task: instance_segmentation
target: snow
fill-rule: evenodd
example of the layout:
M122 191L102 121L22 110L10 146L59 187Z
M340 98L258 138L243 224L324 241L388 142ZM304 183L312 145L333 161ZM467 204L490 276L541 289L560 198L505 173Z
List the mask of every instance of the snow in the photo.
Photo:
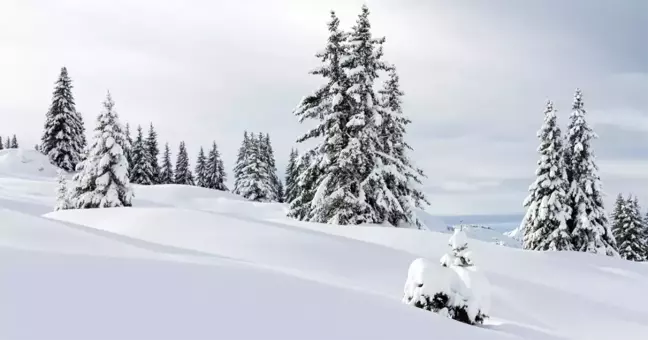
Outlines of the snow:
M227 192L179 185L134 186L133 208L52 211L57 190L55 172L47 179L36 169L24 168L0 174L0 339L409 339L428 335L442 339L495 339L576 340L643 339L648 331L648 265L595 254L568 252L532 252L474 239L467 228L468 242L479 269L490 283L491 303L489 317L483 326L470 326L401 303L409 265L419 257L428 262L433 277L443 272L437 260L448 251L448 232L369 226L338 226L288 220L285 204L249 202ZM430 229L443 228L442 222Z
M50 164L48 157L35 150L20 149L6 149L0 150L0 177L37 178L55 178L58 169Z

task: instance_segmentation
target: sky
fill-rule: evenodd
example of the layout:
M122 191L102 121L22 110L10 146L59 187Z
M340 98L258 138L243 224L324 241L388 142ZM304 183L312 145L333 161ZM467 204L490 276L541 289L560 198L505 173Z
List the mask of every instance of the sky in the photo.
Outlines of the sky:
M589 122L600 136L594 145L609 211L617 193L634 194L648 208L648 0L483 0L461 1L421 0L367 0L374 36L385 36L385 60L396 65L404 93L404 113L414 121L408 128L407 140L413 148L412 159L427 175L423 185L431 204L426 210L439 215L500 214L521 214L528 186L532 183L538 157L536 132L541 126L546 99L554 101L563 130L567 123L575 88L582 89ZM270 133L280 174L284 171L288 155L298 136L307 130L292 114L302 97L313 92L323 81L307 72L319 64L315 54L326 44L329 10L336 10L344 28L352 27L364 1L352 0L311 1L307 0L175 1L131 0L94 1L76 0L1 0L0 5L0 137L16 133L24 146L31 148L39 140L55 82L62 66L68 67L78 111L83 113L87 128L91 131L108 89L111 93L122 122L146 126L153 121L162 143L169 142L174 153L182 139L195 157L199 147L218 142L227 167L232 168L244 130Z

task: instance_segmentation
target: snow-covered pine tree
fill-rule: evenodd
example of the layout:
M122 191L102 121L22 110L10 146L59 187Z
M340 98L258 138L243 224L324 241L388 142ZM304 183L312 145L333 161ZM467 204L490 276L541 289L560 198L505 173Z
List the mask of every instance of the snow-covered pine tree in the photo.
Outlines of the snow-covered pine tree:
M568 198L567 203L571 210L571 217L568 221L568 227L570 232L574 250L584 252L601 253L611 256L617 256L616 243L611 231L603 205L603 197L600 178L590 142L597 137L585 119L586 112L584 108L581 91L577 88L574 99L567 136L567 143L564 154L568 181Z
M16 135L15 134L12 136L11 143L11 148L19 148L19 146Z
M84 124L79 120L79 116L76 112L74 99L71 92L72 88L71 80L68 75L67 69L63 66L54 91L52 103L47 113L41 145L41 151L48 156L52 164L67 171L73 171L80 160L83 151L82 144L82 136L80 133L80 127Z
M277 172L274 154L271 144L269 134L265 134L259 133L259 158L262 170L262 176L265 182L264 185L264 190L268 192L267 200L281 202L283 198L282 190L283 192L282 184L277 174Z
M626 202L621 193L619 193L616 198L615 203L614 210L611 215L611 226L613 235L617 235L615 230L619 230L622 226L623 220L622 222Z
M245 179L245 174L243 170L246 167L250 157L252 148L251 147L251 139L247 131L245 131L243 136L243 140L238 152L236 163L234 169L234 177L235 181L233 191L235 194L242 195L242 185Z
M133 196L128 177L126 157L123 152L123 147L126 143L123 129L114 110L114 104L109 92L104 103L104 108L98 118L92 143L89 147L87 157L78 167L78 171L73 180L74 186L71 191L70 202L73 207L85 209L90 208L101 208L131 206L131 201Z
M181 140L179 147L179 149L176 161L174 182L177 184L190 185L194 185L194 178L190 168L188 153L187 152L185 142Z
M151 167L151 180L152 184L160 184L160 175L161 169L158 160L159 154L159 150L157 136L157 132L155 131L152 123L150 123L148 134L147 138L145 142L146 146L147 154L149 158L149 163Z
M148 185L153 184L152 177L152 170L150 162L150 158L148 152L146 142L144 139L141 126L138 126L136 138L132 147L132 159L133 163L130 174L130 181L135 184Z
M86 133L82 112L76 111L78 127L77 125L77 133L79 137L79 144L81 152L81 158L85 157L87 144Z
M318 120L318 125L297 140L303 142L313 139L322 139L319 143L304 153L308 161L300 172L300 187L298 196L292 203L288 216L318 222L338 224L357 224L372 221L370 208L361 195L361 173L366 172L366 164L361 164L361 145L358 136L358 120L351 120L357 106L351 97L359 94L349 92L351 86L360 87L358 83L351 84L345 69L352 65L348 62L350 46L346 44L347 34L340 30L338 17L331 11L331 19L328 24L329 36L325 50L316 56L322 60L322 65L309 73L325 78L325 83L311 95L304 98L294 111L300 122L310 119Z
M250 200L264 202L271 200L272 194L269 180L267 176L266 165L264 162L263 152L264 144L264 138L261 133L257 138L254 133L250 133L249 136L247 155L245 158L245 163L241 170L242 174L239 183L239 189L240 195Z
M285 183L284 202L290 203L296 198L297 194L297 178L299 175L297 166L298 160L298 153L296 149L291 149L288 164L286 168L285 175Z
M132 174L132 169L134 164L132 156L132 148L134 143L132 139L130 130L130 126L127 122L125 128L125 137L126 141L124 151L126 157L129 165L128 167L129 175L129 177L131 172Z
M619 214L615 211L615 216L618 223L613 225L613 235L615 236L620 256L625 259L633 261L645 261L648 254L647 246L644 237L643 223L637 199L629 196L627 200L623 201Z
M395 196L399 204L386 212L386 220L395 227L404 223L422 228L423 224L417 216L414 208L423 208L423 203L429 204L423 192L418 188L424 175L422 170L415 167L406 152L413 149L405 141L406 126L412 122L404 116L402 108L402 98L404 94L400 88L399 77L393 64L388 70L388 78L383 87L379 92L382 111L382 120L380 125L379 149L381 156L381 160L385 166L384 171L385 182L389 191Z
M195 172L195 183L197 186L205 188L208 187L208 179L207 169L206 158L203 147L200 147L199 152L196 163Z
M174 184L174 175L173 166L171 160L170 151L168 143L165 143L165 147L163 157L162 166L160 174L160 184Z
M69 195L66 178L65 177L65 173L61 168L57 172L57 179L58 185L57 190L55 211L68 209L72 208L69 199Z
M4 143L1 136L0 137L0 150L3 150L4 148ZM8 146L7 148L9 148Z
M552 102L548 100L544 114L544 122L537 134L540 141L538 151L540 158L537 163L536 178L529 188L529 194L524 202L524 207L528 209L520 227L523 233L523 244L525 249L534 250L573 250L573 246L566 220L570 217L569 207L566 205L567 193L566 173L564 164L561 131L558 125L555 111Z
M222 159L218 150L216 142L214 141L211 149L208 156L206 165L207 179L207 187L213 189L223 191L227 191L228 189L225 184L226 175Z
M7 149L10 149L11 147L11 141L9 136L7 136L5 144Z

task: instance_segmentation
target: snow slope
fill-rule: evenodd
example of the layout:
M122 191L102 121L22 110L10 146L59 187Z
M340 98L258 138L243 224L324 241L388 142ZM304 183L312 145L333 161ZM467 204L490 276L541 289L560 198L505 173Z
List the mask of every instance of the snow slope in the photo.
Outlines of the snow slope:
M416 257L425 257L436 263L448 249L448 233L368 226L349 227L306 223L285 219L281 204L254 204L227 193L182 186L135 187L135 208L50 212L54 202L55 186L53 178L0 173L0 339L399 339L420 338L443 339L490 339L583 340L644 339L648 331L648 265L588 254L531 252L470 239L475 261L491 282L493 292L491 316L483 327L468 326L400 303L408 267Z

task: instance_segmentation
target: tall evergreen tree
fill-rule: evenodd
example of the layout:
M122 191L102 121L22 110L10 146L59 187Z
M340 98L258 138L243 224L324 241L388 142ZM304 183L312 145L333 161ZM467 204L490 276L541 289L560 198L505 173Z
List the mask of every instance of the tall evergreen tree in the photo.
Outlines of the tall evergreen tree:
M19 148L19 146L16 135L15 134L12 136L11 143L11 148Z
M86 132L82 113L78 111L76 111L78 125L77 126L77 132L79 139L79 144L81 152L81 156L82 160L85 157L87 145Z
M388 210L382 218L385 219L393 225L398 226L404 223L422 228L423 224L415 212L415 208L423 208L423 204L429 204L423 192L418 188L422 183L422 178L425 177L422 170L415 167L406 152L413 149L405 142L406 126L412 122L403 114L402 105L402 98L404 94L401 90L398 76L395 67L391 66L388 70L388 78L383 87L379 92L382 111L381 120L379 125L380 135L378 142L378 148L381 162L385 165L382 169L385 182L390 194L394 196L398 202Z
M222 159L218 150L216 142L213 142L212 148L209 153L207 160L206 166L207 180L207 187L212 189L224 191L228 190L225 184L226 175Z
M313 139L322 139L319 143L304 153L302 167L300 174L300 182L297 198L291 203L289 215L299 219L344 224L365 223L366 204L359 202L359 186L355 177L358 169L363 166L351 157L359 147L359 141L349 133L351 116L352 100L349 94L350 82L341 63L349 57L348 48L346 44L347 35L339 27L339 20L334 12L331 12L331 19L328 24L329 36L325 50L316 56L323 62L321 66L309 73L325 78L325 83L311 95L304 98L296 109L295 114L301 122L310 119L318 121L318 125L297 140L303 142ZM312 202L316 197L318 202Z
M243 170L246 166L251 156L252 147L252 143L253 137L251 138L247 131L244 132L243 140L238 152L236 163L234 169L234 176L235 180L233 192L238 195L242 195L242 186L245 179L245 174Z
M176 161L174 182L177 184L190 185L194 185L194 178L192 173L190 169L189 159L184 140L179 144L179 149Z
M41 151L49 157L51 163L67 171L73 171L80 160L83 149L83 136L80 131L83 124L79 119L80 115L76 112L74 99L71 92L72 88L71 80L68 75L67 69L63 66L54 91L52 103L47 113L41 145Z
M264 190L268 192L267 197L268 201L274 201L281 202L283 199L283 189L282 184L277 174L276 164L273 149L271 145L269 133L265 135L259 132L259 157L262 176L264 183Z
M644 226L641 216L639 205L636 198L628 197L628 199L621 202L619 209L615 208L613 230L612 230L617 242L620 256L625 259L633 261L645 261L648 254L647 243L646 245ZM619 204L618 199L616 204Z
M134 143L132 138L131 136L130 127L128 123L126 123L125 130L125 137L126 141L124 151L125 156L128 162L128 166L129 176L132 171L134 163L133 161L132 154L132 148Z
M138 126L136 138L132 147L132 157L133 165L130 174L130 181L135 184L148 185L153 184L152 175L152 168L150 162L150 157L147 148L146 142L144 139L141 126Z
M590 142L597 137L585 119L586 112L584 108L581 91L577 89L574 98L568 129L565 157L569 187L567 204L571 209L571 218L568 222L568 227L570 232L574 250L579 251L597 253L602 253L612 256L618 255L615 240L613 236L604 210L600 178Z
M207 166L206 161L207 163L206 157L204 153L203 147L200 147L199 152L196 163L195 172L195 183L197 186L205 188L208 187L208 179Z
M68 190L65 176L65 172L60 168L57 173L57 180L58 184L57 191L55 211L62 210L70 209L72 207L70 203Z
M87 158L78 166L78 172L73 178L74 186L71 193L70 203L76 208L100 208L130 206L133 194L129 182L127 168L127 161L123 153L123 148L126 142L122 126L119 122L117 114L114 110L114 104L109 92L102 112L98 117L93 141L88 150Z
M297 190L298 178L299 175L297 166L298 164L298 153L296 149L291 149L288 164L286 168L285 175L285 184L284 201L288 203L294 201L298 194Z
M7 136L5 144L7 149L10 149L11 147L11 141L9 136Z
M557 122L557 118L552 102L548 100L544 114L544 123L537 134L540 141L538 151L540 158L537 163L536 179L529 188L529 194L524 203L527 211L521 227L523 234L524 249L537 250L573 250L573 246L566 220L570 217L569 208L566 204L567 194L566 172L564 164L561 132Z
M622 195L618 194L615 201L615 205L614 210L611 215L611 221L613 234L615 234L615 230L619 230L622 226L622 221L626 202Z
M173 166L171 160L170 151L168 143L165 143L165 147L163 156L162 167L160 175L160 184L174 184L174 175Z
M151 167L151 178L152 184L160 184L160 175L161 169L158 161L159 151L158 143L157 138L157 134L154 129L152 122L149 127L148 135L146 141L146 146L147 152L149 159L149 163Z
M1 136L0 137L0 150L3 150L4 148L4 143ZM8 145L7 148L9 148Z

